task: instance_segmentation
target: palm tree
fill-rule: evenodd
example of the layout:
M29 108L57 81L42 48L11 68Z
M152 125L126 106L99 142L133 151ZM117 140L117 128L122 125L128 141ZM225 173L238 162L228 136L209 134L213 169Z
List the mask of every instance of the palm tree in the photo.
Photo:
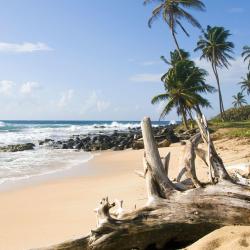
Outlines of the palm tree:
M224 107L221 90L220 85L220 81L218 72L218 68L228 67L230 64L228 60L232 60L234 58L229 54L233 53L234 43L227 41L230 35L229 30L227 30L223 27L213 27L207 26L207 29L200 38L200 39L197 43L197 47L195 51L201 50L202 52L201 59L205 58L205 59L211 63L214 74L216 78L218 88L219 98L220 110L221 118L224 118Z
M160 119L164 118L173 108L177 108L177 114L182 116L182 119L185 126L188 130L187 115L192 110L198 111L198 106L206 107L210 107L210 104L208 100L201 96L201 93L209 92L213 92L215 90L212 86L205 84L205 78L207 75L206 71L195 66L194 62L189 60L181 60L176 63L174 67L170 68L166 74L162 78L164 83L165 93L155 96L152 100L152 105L163 101L167 102L160 116Z
M235 108L241 107L244 105L242 104L247 104L247 102L244 98L244 96L242 92L238 92L237 94L232 96L234 100L232 103L233 104Z
M180 51L176 50L172 51L174 52L170 52L170 60L168 60L163 56L160 57L165 63L173 67L175 66L175 64L181 60L184 60L189 59L190 55L189 52L186 51L182 49L178 50Z
M247 74L246 78L242 78L243 81L239 83L241 86L242 91L246 91L249 96L250 94L250 72L248 73Z
M244 59L244 61L249 60L248 69L250 69L250 47L249 46L245 46L244 45L243 50L242 54L241 54Z
M177 49L181 58L182 58L182 56L180 52L180 48L176 37L177 31L176 32L177 26L180 27L183 32L188 36L189 36L189 34L182 24L181 19L188 21L191 25L200 29L202 29L202 28L199 22L189 13L185 10L185 8L198 10L203 11L205 10L205 6L203 2L200 0L144 0L145 5L152 2L160 2L152 12L152 15L148 22L149 27L151 27L154 20L158 18L160 16L162 16L163 20L166 22L170 29L173 38Z

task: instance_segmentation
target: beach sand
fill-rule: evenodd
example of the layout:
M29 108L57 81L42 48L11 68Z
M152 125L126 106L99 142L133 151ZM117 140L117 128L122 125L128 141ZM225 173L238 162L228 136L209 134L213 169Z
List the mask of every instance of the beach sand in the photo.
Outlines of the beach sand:
M58 178L46 180L38 183L34 183L10 190L0 192L0 219L1 223L0 232L0 250L17 250L36 248L46 246L82 236L87 234L96 227L96 218L93 211L102 197L109 196L110 200L116 199L124 199L125 210L133 210L136 203L137 208L145 204L147 199L145 187L143 179L134 174L135 169L142 170L142 162L143 150L134 151L130 150L125 151L113 152L109 151L98 154L94 159L87 163L88 173L86 175L86 164L85 167L85 175L82 175L80 171ZM227 165L250 162L250 148L241 140L221 140L215 143L218 151ZM168 148L159 149L162 156L166 155L169 151L171 152L170 171L169 173L172 178L176 176L179 170L178 163L184 149L184 147L177 143L172 145ZM198 177L202 180L207 180L207 170L203 164L199 161L199 167L197 170ZM74 172L74 168L68 172Z
M220 250L245 250L250 249L250 226L227 226L216 230L205 236L184 250L215 250L213 249Z

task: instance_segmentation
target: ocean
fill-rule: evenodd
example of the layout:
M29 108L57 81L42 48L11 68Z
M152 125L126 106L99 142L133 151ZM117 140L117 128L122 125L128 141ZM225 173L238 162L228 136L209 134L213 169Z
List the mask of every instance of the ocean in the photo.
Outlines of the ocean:
M115 130L121 131L141 126L139 121L19 121L10 120L12 121L0 121L0 147L8 145L28 143L34 143L36 146L34 150L18 152L0 152L0 185L6 182L13 182L19 180L52 173L69 169L82 163L87 162L93 158L93 154L86 152L73 150L53 149L43 146L39 146L38 142L47 138L55 140L65 140L74 135L103 132L109 133ZM153 122L153 126L165 125L170 123L161 121L162 122Z

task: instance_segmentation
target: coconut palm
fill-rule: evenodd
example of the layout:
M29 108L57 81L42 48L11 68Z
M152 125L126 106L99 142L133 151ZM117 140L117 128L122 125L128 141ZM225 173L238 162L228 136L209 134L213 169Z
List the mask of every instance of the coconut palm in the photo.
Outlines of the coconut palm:
M224 116L224 107L221 90L220 85L220 81L218 72L218 68L224 68L222 67L228 68L230 64L228 61L234 59L231 55L233 52L234 44L227 39L231 36L230 32L223 27L213 27L207 26L207 28L197 43L197 47L195 51L201 50L202 54L200 59L206 59L211 63L212 67L216 80L218 89L220 109L221 118L225 117Z
M176 50L172 51L174 52L170 52L170 60L168 60L163 56L160 57L165 63L173 67L175 66L175 64L181 60L184 60L189 59L190 55L189 52L186 51L182 49L178 50L180 51ZM181 53L181 58L180 56Z
M187 115L192 110L198 111L198 106L206 107L210 107L210 104L208 100L201 96L201 93L211 92L215 91L213 87L205 83L206 71L195 66L194 62L187 60L181 60L175 64L175 66L169 69L162 79L164 83L165 93L156 96L151 100L152 104L156 104L163 101L167 103L166 104L162 112L161 111L160 119L164 118L173 108L177 108L177 114L182 116L182 119L185 126L188 130Z
M239 83L241 86L242 91L246 91L249 96L250 94L250 72L248 73L247 74L246 78L242 78L242 82Z
M250 68L250 47L249 46L245 46L244 45L243 50L242 54L241 54L244 59L244 61L245 61L249 60L248 67L249 70Z
M181 58L182 58L180 51L180 48L176 37L177 31L177 27L180 27L183 32L188 36L189 36L189 34L182 24L181 19L188 21L191 25L200 29L202 29L202 28L199 22L189 13L184 9L194 9L198 10L203 11L205 10L205 6L203 2L200 0L144 0L144 4L146 4L154 2L159 3L156 7L152 12L152 15L148 22L149 27L151 27L154 20L155 20L159 17L162 16L163 20L166 22L170 29L173 38L177 49Z
M232 96L234 100L232 103L233 104L235 108L241 107L245 104L247 104L247 101L246 101L242 92L238 92L237 94Z

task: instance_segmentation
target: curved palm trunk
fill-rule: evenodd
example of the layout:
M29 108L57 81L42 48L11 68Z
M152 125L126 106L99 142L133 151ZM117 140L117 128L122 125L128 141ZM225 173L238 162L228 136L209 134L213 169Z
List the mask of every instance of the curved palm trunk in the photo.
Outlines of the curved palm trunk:
M182 61L183 59L180 49L177 39L175 35L175 33L173 29L174 28L171 28L171 32L176 46L178 52L181 59Z
M199 105L196 105L195 108L194 108L197 113L200 119L202 117L202 113Z
M191 120L194 121L191 110L189 109L187 109L188 114Z
M189 128L186 116L186 113L183 107L181 106L180 108L182 116L182 119L186 129L188 130Z
M220 82L218 73L216 65L212 62L212 67L214 74L215 75L218 89L219 97L220 113L222 120L225 118L224 115L224 106L222 96L220 85Z

